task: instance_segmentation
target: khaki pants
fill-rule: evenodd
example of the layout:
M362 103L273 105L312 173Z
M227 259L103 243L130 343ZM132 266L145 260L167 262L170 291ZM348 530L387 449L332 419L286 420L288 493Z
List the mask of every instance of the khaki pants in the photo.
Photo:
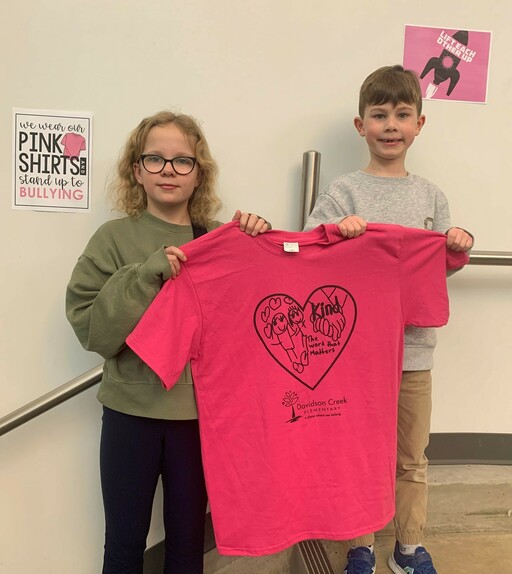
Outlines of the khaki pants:
M398 406L398 434L396 488L396 502L394 523L396 539L403 544L421 544L426 521L427 499L428 495L427 474L428 460L424 452L428 444L429 439L432 402L432 380L430 371L403 371ZM350 541L351 546L366 546L374 543L374 533Z

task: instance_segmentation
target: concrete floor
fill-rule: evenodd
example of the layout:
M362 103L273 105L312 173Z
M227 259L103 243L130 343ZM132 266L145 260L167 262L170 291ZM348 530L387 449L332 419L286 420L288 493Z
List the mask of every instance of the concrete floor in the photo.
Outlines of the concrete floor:
M463 465L459 466L431 466L429 473L429 520L424 543L433 558L438 574L512 574L512 466ZM237 557L221 557L214 549L205 556L205 574L299 574L291 571L290 562L292 554L296 550L292 548L277 554L259 558ZM393 528L389 525L378 534L375 546L378 573L391 573L386 561L394 545ZM336 574L342 574L347 549L346 542L323 541L323 545Z

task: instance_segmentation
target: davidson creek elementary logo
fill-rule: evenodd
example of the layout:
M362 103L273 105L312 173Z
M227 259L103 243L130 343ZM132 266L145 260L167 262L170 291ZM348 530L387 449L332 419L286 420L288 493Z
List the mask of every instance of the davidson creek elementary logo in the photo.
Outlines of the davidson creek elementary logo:
M348 400L346 396L335 398L330 398L323 400L311 400L307 402L299 402L299 395L293 391L287 391L282 400L282 405L287 408L291 409L291 417L285 423L293 423L303 418L308 419L320 417L326 417L341 416L344 405L348 404Z

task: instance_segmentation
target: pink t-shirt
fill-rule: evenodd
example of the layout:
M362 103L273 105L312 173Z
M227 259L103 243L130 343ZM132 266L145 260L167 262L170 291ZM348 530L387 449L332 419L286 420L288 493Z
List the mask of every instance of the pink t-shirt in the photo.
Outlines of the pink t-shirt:
M254 238L240 232L237 223L229 223L182 247L188 258L178 279L167 282L126 342L159 375L167 389L175 383L187 362L191 363L198 406L204 465L213 524L219 553L230 555L259 555L274 553L307 538L348 539L381 529L393 518L396 456L396 410L402 362L404 325L442 326L449 318L445 268L462 267L469 257L446 250L446 237L439 233L390 225L369 224L366 234L356 239L344 240L335 225L322 225L309 232L296 233L273 230Z
M70 157L78 157L81 151L86 149L86 145L85 138L82 136L73 132L71 132L64 135L62 142L65 146L64 150L63 155Z

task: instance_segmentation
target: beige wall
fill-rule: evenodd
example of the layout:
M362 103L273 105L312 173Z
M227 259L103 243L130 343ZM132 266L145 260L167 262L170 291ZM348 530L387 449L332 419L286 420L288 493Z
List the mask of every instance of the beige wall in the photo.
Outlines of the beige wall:
M509 41L512 4L506 0L490 5L474 0L465 3L355 0L290 1L175 0L94 0L86 2L28 0L0 4L0 49L3 65L0 114L0 218L2 286L0 307L0 417L101 362L99 358L82 350L65 320L63 307L64 289L75 261L93 231L111 215L104 201L104 182L128 131L143 117L168 106L200 118L220 167L226 221L237 207L263 214L278 228L298 229L300 218L300 176L303 151L314 148L322 153L321 186L339 173L358 169L366 160L366 149L352 127L359 85L367 73L378 66L402 61L404 24L463 27L494 32L488 105L425 102L427 125L410 152L409 169L436 182L448 194L454 222L474 232L481 250L512 250L512 196L509 192L511 77ZM100 571L103 521L97 473L97 448L101 411L92 390L0 439L0 574L24 573L91 574ZM434 432L512 432L512 373L509 359L512 309L511 269L470 268L451 279L452 321L441 331L435 371ZM93 209L91 214L40 213L11 210L11 115L13 107L91 111L94 115ZM157 512L150 542L160 539L161 528Z

